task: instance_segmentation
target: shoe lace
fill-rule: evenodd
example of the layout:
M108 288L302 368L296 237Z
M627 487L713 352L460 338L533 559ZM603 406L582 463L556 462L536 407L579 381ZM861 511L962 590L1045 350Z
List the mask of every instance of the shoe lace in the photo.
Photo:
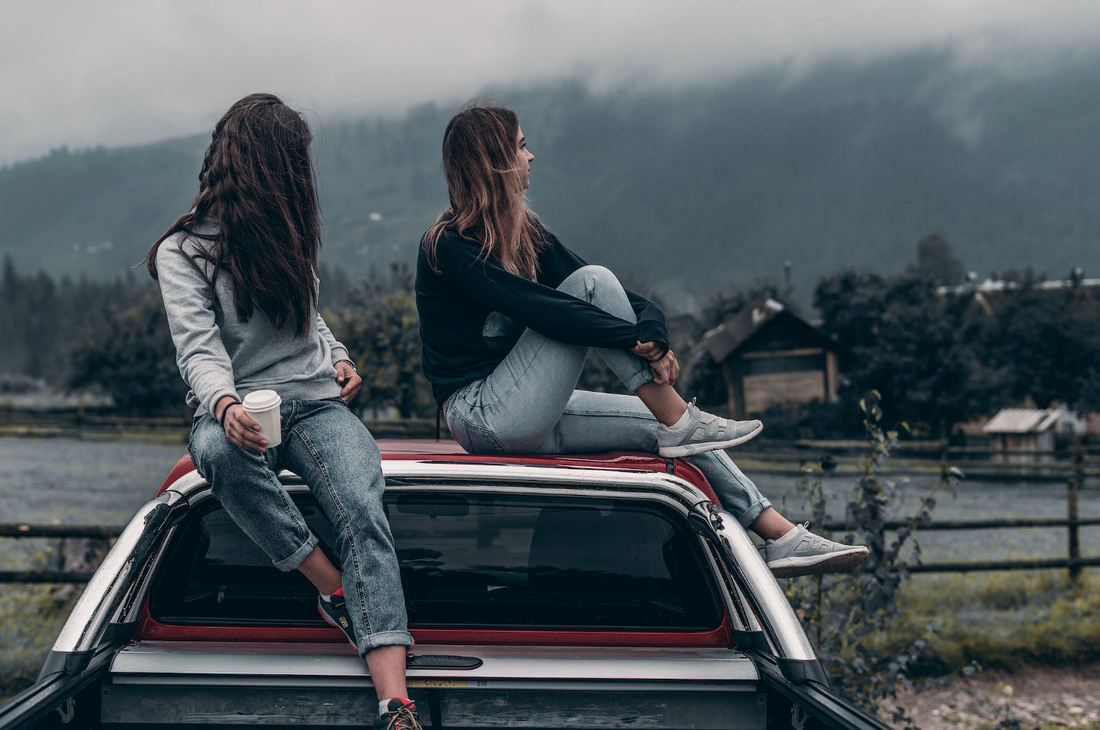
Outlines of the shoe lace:
M411 709L411 705L405 705L397 709L389 712L390 719L386 727L389 730L422 730L417 713Z

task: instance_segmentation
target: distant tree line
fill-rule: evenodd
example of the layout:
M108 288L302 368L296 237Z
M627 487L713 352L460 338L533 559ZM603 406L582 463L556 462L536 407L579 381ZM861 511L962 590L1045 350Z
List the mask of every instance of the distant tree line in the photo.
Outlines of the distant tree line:
M109 395L119 410L136 414L184 411L186 389L176 365L175 352L158 287L141 270L104 283L66 277L57 282L46 272L21 276L9 257L4 259L0 290L0 395L49 387L73 391L91 389ZM322 265L321 309L338 339L347 345L364 380L362 393L356 403L364 412L391 409L403 417L432 414L431 394L420 368L418 321L412 289L414 276L406 265L393 264L385 274L376 271L354 283L341 269Z
M905 420L917 434L948 438L956 424L1032 399L1039 408L1060 403L1078 411L1100 410L1100 290L1075 284L1059 288L1040 288L1043 279L1031 270L1006 272L1000 278L1016 285L1001 292L979 292L976 285L965 285L965 269L941 235L931 235L918 243L916 261L899 274L889 275L848 268L820 278L813 294L813 304L820 317L819 327L842 346L840 403L834 407L812 406L771 414L789 437L810 431L815 436L861 433L855 405L870 390L879 391L886 424ZM715 296L700 321L699 335L757 296L768 296L787 301L775 285L760 283L751 288ZM707 403L724 403L725 387L719 367L706 355L694 367L692 388ZM944 286L959 289L941 294Z
M905 420L918 434L949 436L954 425L1030 398L1042 408L1057 402L1079 410L1100 410L1100 290L1082 286L1043 288L1034 272L1009 272L1015 289L980 293L963 285L958 293L941 293L939 286L964 284L964 269L943 238L935 234L918 243L916 261L894 276L848 268L820 278L812 297L822 331L836 339L842 350L840 405L812 406L767 414L774 435L833 436L860 430L855 402L871 389L881 393L886 422ZM184 392L159 293L142 271L104 282L53 278L44 272L24 276L5 258L0 293L0 392L31 388L38 384L77 390L92 386L110 395L119 409L135 413L183 411ZM322 266L321 309L337 337L347 345L365 382L357 405L364 414L390 411L404 417L430 417L435 409L421 370L419 328L410 267L394 262L388 269L354 281L339 267ZM720 368L696 346L706 332L756 297L767 296L792 303L792 292L766 280L715 293L697 319L682 318L671 326L687 392L709 406L724 403L725 389ZM597 357L590 357L580 387L622 393L621 386Z
M130 272L105 282L64 276L58 281L43 271L29 275L19 275L10 257L5 256L0 275L0 391L34 387L35 383L64 384L74 375L73 353L94 332L100 331L154 290L147 278Z

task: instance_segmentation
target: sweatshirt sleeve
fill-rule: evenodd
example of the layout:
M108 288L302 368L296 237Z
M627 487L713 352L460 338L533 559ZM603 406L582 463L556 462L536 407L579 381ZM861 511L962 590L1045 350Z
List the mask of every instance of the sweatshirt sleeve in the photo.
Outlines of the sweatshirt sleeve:
M667 352L670 342L664 313L658 305L644 297L624 288L637 319L638 342L659 342ZM540 279L547 285L556 289L566 277L582 267L588 265L584 259L563 244L552 233L548 243L550 247L546 270L540 274Z
M331 364L335 365L338 362L342 360L351 360L348 349L334 337L330 329L324 321L319 311L316 316L316 327L319 333L328 344L331 352Z
M480 258L478 245L452 235L440 240L437 254L442 277L464 295L494 311L498 311L515 321L552 339L567 343L595 347L630 349L638 339L639 329L637 325L614 316L584 301L546 285L511 274L496 262Z
M177 352L177 362L182 376L203 408L212 414L218 400L227 395L239 400L235 387L232 365L221 338L220 328L216 324L213 302L208 299L206 282L174 240L167 240L159 247L156 257L158 279L172 338Z

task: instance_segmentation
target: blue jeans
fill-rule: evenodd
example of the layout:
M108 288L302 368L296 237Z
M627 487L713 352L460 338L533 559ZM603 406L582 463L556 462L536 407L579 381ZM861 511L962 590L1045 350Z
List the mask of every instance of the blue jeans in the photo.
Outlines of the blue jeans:
M657 452L657 420L637 397L575 390L590 348L554 341L528 328L490 376L462 387L444 403L444 414L454 438L470 453L552 454L593 453L618 449ZM686 458L704 474L723 506L747 528L771 504L723 451L714 451ZM610 270L597 266L584 266L563 281L559 289L632 323L637 320L621 285ZM647 361L626 350L596 349L626 388L632 392L653 377ZM487 321L485 336L491 339L508 335L500 330L516 324L495 315Z
M220 425L209 413L199 417L192 430L188 448L198 472L210 482L214 494L241 529L270 557L276 567L286 572L297 568L319 542L276 475L285 466L306 481L318 504L335 529L337 551L340 557L344 593L361 655L376 648L391 645L411 646L394 543L383 507L384 480L380 468L380 451L366 427L339 398L323 400L291 400L282 402L282 443L260 455L230 443Z

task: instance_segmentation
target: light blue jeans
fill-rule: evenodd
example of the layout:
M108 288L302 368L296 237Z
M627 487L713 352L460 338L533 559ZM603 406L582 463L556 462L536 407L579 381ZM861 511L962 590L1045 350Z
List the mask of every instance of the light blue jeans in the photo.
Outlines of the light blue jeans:
M453 436L468 452L492 454L562 454L628 450L657 452L657 420L636 396L581 391L576 388L589 348L555 341L529 329L524 331L503 361L487 377L464 386L444 403L444 414ZM723 451L714 451L686 458L704 474L725 509L747 527L771 504ZM625 292L613 273L601 266L584 266L563 281L559 289L625 320L637 321ZM648 362L627 350L595 349L630 392L654 378ZM508 329L520 327L497 313L490 317L483 334L489 340L509 341Z
M319 542L278 478L277 471L285 466L306 481L319 506L333 526L341 566L344 593L361 655L385 645L411 646L398 563L389 524L383 509L384 480L380 469L380 451L366 427L339 398L320 400L292 400L281 403L282 443L259 454L231 444L218 422L208 413L198 419L192 430L188 448L198 472L207 479L224 509L281 571L296 569Z

